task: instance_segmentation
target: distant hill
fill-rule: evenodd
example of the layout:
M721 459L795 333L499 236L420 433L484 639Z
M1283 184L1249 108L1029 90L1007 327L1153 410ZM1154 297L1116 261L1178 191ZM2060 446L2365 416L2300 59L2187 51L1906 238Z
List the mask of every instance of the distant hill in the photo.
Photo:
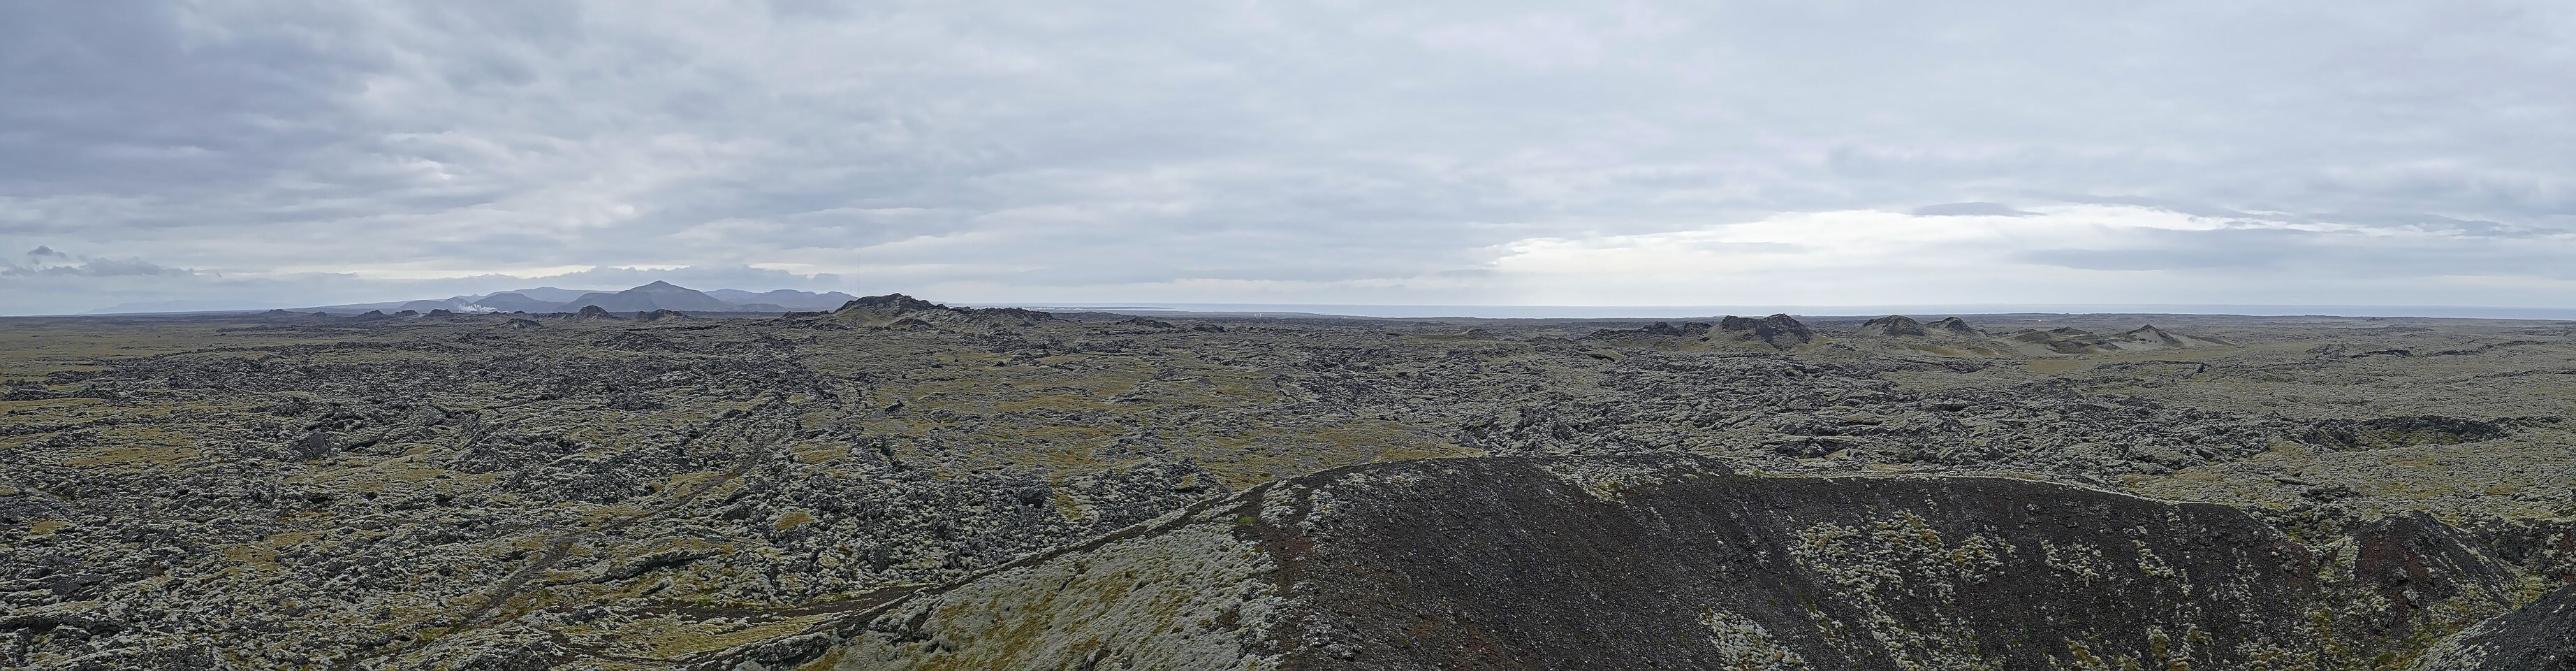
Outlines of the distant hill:
M538 299L519 292L503 292L484 297L474 302L475 305L503 312L515 311L536 312L551 312L560 302Z
M551 287L535 287L537 288L518 289L503 293L515 293L527 298L552 304L561 304L595 292L590 290L576 290Z
M393 313L406 309L425 314L432 310L447 310L454 313L499 312L524 312L532 314L573 313L591 305L613 315L662 310L677 312L754 312L827 311L837 309L858 297L839 292L813 292L784 289L760 292L721 288L703 292L660 280L640 286L616 291L584 291L547 287L510 290L484 295L465 295L446 298L336 305L295 309L299 312L324 312L334 314L358 314L370 311Z
M656 281L649 284L613 293L593 292L565 302L562 306L576 309L594 305L610 312L644 312L656 310L715 312L735 311L734 304L719 300L707 294L661 281Z
M849 294L838 292L817 293L783 289L760 293L729 289L717 289L705 293L714 298L745 308L764 304L791 310L819 311L834 310L858 298Z

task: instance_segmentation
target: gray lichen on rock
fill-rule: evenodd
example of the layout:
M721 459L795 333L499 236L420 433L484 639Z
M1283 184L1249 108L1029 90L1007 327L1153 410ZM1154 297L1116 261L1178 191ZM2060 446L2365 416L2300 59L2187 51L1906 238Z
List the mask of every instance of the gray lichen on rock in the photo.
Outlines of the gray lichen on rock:
M1710 627L1710 640L1717 648L1717 669L1724 671L1808 671L1812 669L1801 655L1777 642L1761 625L1741 615L1712 609L1701 620Z

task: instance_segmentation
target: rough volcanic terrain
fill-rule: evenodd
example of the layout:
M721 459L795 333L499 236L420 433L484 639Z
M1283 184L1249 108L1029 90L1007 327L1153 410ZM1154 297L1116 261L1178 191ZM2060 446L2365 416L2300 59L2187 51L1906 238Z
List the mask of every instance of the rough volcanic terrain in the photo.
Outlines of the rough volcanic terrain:
M1900 319L1711 316L1703 320L1415 320L1077 313L951 307L898 295L783 316L588 309L568 314L426 312L0 319L0 669L648 669L796 660L846 668L985 668L962 632L1017 621L1024 668L1181 668L1428 668L1442 658L1500 668L1796 668L2094 668L2550 668L2576 564L2576 326L2560 322L2157 315L1917 315ZM1629 659L1603 647L1609 637L1645 637Z

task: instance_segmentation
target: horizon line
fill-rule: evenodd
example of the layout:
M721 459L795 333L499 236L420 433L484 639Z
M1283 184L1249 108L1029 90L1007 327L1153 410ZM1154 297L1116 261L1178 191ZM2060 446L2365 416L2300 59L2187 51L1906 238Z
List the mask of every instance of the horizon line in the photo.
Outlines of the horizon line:
M1726 316L1736 314L1779 314L1815 318L1933 315L1956 316L2038 314L2061 315L2168 315L2195 316L2503 319L2539 321L2576 321L2576 306L2550 307L2450 305L2112 303L1991 303L1795 305L1791 304L1685 305L1266 303L1126 301L932 301L950 305L1029 308L1074 311L1256 315L1298 315L1375 318L1553 319L1661 319ZM254 314L278 310L301 311L315 307L34 314L9 314L0 317L110 317Z

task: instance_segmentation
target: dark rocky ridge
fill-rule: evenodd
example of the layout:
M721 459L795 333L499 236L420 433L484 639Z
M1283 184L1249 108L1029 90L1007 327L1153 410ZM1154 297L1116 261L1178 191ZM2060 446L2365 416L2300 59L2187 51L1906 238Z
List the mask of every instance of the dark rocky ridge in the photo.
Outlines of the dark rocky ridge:
M1342 669L1569 669L2338 668L2413 657L2433 637L2509 607L2513 573L2465 545L2456 530L2418 515L2353 526L2321 554L2272 524L2224 505L2161 502L2094 490L2000 478L1763 477L1734 474L1713 460L1667 455L1617 458L1495 458L1422 461L1348 468L1290 480L1196 507L1181 518L1020 562L963 585L916 594L842 625L706 660L705 668L969 668L1080 668L1140 660L1194 659L1217 668ZM2494 641L2484 660L2557 653L2528 642L2566 631L2556 609L2502 620L2477 640ZM1137 607L1203 635L1135 637L1085 623L1125 621ZM1241 595L1192 606L1129 598L1180 581L1186 594ZM1164 566L1160 574L1122 579L1110 561ZM1232 565L1202 563L1233 551L1260 557Z
M1047 312L1019 308L983 308L951 307L898 293L863 297L848 302L831 314L840 322L907 330L935 330L943 327L976 324L988 326L1029 326L1036 322L1055 319Z
M1775 314L1759 319L1729 315L1720 320L1718 328L1739 338L1759 341L1779 349L1787 349L1812 342L1814 338L1813 332L1801 322L1785 314Z

